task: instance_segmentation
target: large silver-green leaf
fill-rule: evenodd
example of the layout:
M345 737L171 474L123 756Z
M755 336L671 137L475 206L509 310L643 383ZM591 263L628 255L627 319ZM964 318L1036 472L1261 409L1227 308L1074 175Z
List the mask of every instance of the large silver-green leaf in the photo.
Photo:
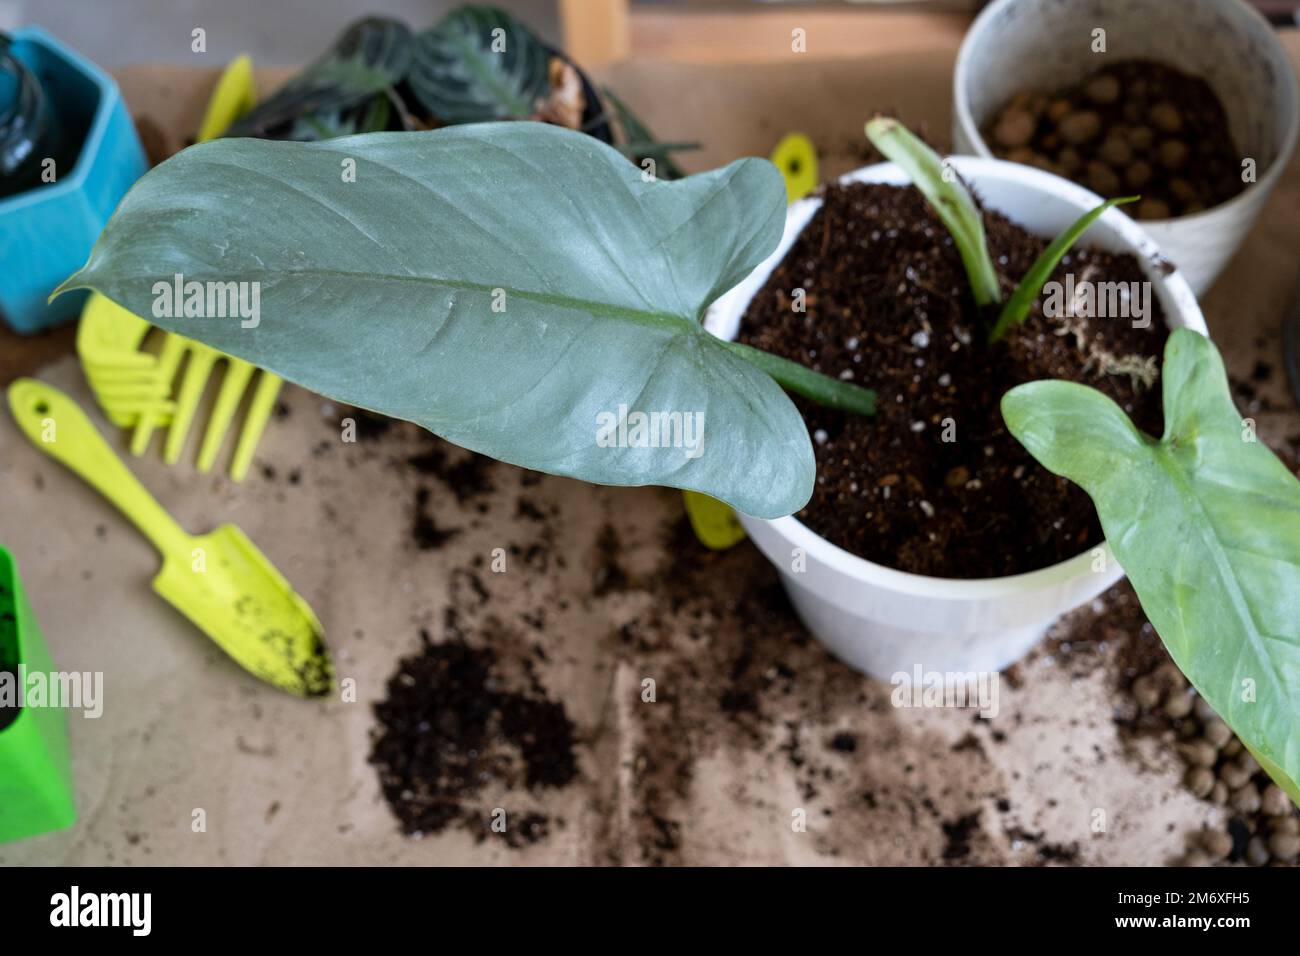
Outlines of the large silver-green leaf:
M1073 383L1046 381L1015 387L1002 398L1002 413L1012 433L1044 467L1081 485L1094 500L1109 544L1133 585L1144 610L1178 666L1292 798L1300 802L1300 484L1260 441L1233 407L1221 358L1209 340L1190 330L1175 330L1167 345L1162 376L1166 431L1160 442L1139 432L1114 402L1093 389Z
M580 133L535 123L498 123L419 133L381 133L310 144L223 139L189 148L147 174L124 199L83 268L61 288L92 287L146 318L339 400L417 423L468 448L530 468L615 485L660 484L703 491L755 516L774 517L798 510L811 495L814 467L807 429L790 401L770 377L709 333L697 322L704 308L773 250L782 232L786 200L780 175L769 162L752 158L676 182L648 180L614 149ZM260 283L260 325L246 329L238 318L157 317L155 287L178 273L187 281ZM703 414L703 453L690 458L683 447L598 447L597 415L630 411ZM344 181L348 160L355 161L355 182Z
M508 13L493 7L470 5L453 10L435 27L415 36L414 57L407 83L420 104L445 125L533 117L538 100L546 96L550 87L548 68L550 56L544 44L524 23Z

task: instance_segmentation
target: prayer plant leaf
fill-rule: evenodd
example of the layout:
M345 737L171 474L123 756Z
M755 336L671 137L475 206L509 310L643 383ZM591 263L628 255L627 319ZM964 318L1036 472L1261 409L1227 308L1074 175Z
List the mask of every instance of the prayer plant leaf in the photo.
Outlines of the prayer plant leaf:
M772 378L704 329L698 319L713 300L744 277L775 248L782 234L786 203L781 176L768 161L751 158L675 182L649 180L613 148L580 133L542 124L506 122L423 132L381 133L309 143L225 139L192 147L146 174L124 199L81 270L59 289L92 287L154 323L232 354L334 399L411 421L474 451L526 467L611 485L665 485L702 491L757 517L791 514L809 500L815 475L811 444L800 414ZM260 320L166 316L154 308L179 273L187 283L258 283ZM599 428L624 405L629 412L678 413L679 428L652 447L636 447L635 419L603 438L627 447L601 447ZM684 427L703 418L703 442L692 447ZM355 183L339 175L355 162Z
M1162 374L1166 432L1159 442L1138 431L1115 403L1095 390L1072 382L1042 381L1016 387L1003 396L1002 411L1009 429L1041 464L1082 486L1093 499L1110 546L1134 586L1144 610L1178 666L1292 799L1300 802L1300 496L1300 482L1256 437L1233 406L1222 361L1208 338L1184 328L1171 333Z
M414 42L409 28L399 21L381 17L367 17L352 24L339 36L331 50L238 120L223 134L228 137L321 138L320 126L328 130L338 123L338 113L367 104L376 94L402 81L410 67Z
M417 101L434 117L446 125L510 119L521 120L533 117L538 101L546 96L551 86L548 71L550 55L544 44L524 23L508 13L492 7L471 5L456 9L433 28L417 35L408 83Z

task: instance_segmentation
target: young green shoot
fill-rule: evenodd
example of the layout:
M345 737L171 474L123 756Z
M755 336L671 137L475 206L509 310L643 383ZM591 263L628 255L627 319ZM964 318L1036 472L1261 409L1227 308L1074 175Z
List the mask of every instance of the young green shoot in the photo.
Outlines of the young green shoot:
M989 342L998 342L1013 326L1025 322L1033 303L1065 254L1078 239L1105 211L1113 206L1135 202L1141 197L1131 196L1108 200L1084 214L1047 246L1018 284L1012 295L1004 305L989 337Z
M896 119L875 116L865 127L867 137L882 154L902 168L942 220L955 241L971 286L976 305L982 307L1000 303L1001 294L998 277L988 250L980 211L973 198L951 168L946 166L938 155Z
M970 282L976 304L980 307L1002 303L998 277L987 245L980 212L969 192L937 154L896 120L877 116L866 125L866 136L882 154L902 167L947 227L956 244ZM989 337L989 342L997 342L1014 326L1024 321L1041 289L1065 254L1088 228L1110 207L1137 201L1138 196L1109 199L1083 215L1056 238L1041 254L1002 307Z

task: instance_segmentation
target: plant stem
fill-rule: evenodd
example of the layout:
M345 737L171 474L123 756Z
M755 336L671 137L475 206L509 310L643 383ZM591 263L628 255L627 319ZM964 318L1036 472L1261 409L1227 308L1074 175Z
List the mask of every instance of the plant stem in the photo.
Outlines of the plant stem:
M726 341L725 346L770 376L785 389L810 399L825 406L857 414L874 415L876 394L873 390L832 378L800 364L738 342Z

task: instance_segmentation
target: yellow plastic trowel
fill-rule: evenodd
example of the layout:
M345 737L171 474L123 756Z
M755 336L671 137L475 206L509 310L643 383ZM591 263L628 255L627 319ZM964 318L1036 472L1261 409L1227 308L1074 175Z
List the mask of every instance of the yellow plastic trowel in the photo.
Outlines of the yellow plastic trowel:
M162 554L163 566L153 581L154 590L212 639L239 664L255 676L283 690L302 697L322 697L333 688L333 670L319 621L307 604L241 530L229 523L199 537L187 534L132 475L73 399L50 385L31 379L18 379L7 389L10 409L18 425L38 449L65 465L108 499L146 535Z

